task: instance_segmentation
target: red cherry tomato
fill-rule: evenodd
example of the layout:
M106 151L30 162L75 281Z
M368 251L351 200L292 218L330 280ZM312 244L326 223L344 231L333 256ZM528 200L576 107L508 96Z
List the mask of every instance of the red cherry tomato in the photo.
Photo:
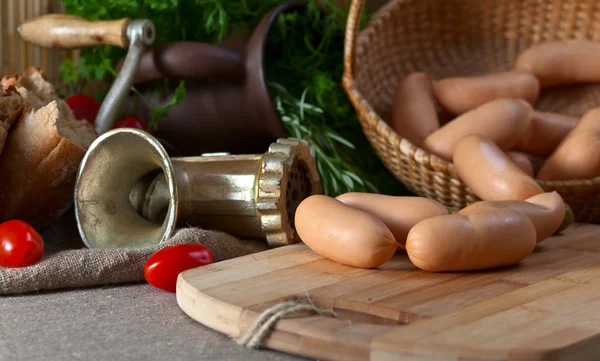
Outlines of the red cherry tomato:
M76 119L82 120L84 119L88 121L89 123L94 124L96 118L99 111L100 106L94 98L90 96L81 94L79 95L74 95L69 97L65 100L68 105L71 109L75 115Z
M35 264L40 260L43 254L44 247L44 243L43 239L35 229L25 222L18 220L11 220L0 224L0 266L7 267L23 267Z
M135 128L145 130L147 129L146 125L142 120L135 116L129 116L124 118L123 118L115 123L113 129L118 128Z
M169 246L162 249L153 254L147 261L144 268L144 274L147 281L153 286L166 291L172 292L176 292L176 284L178 275L184 271L213 263L214 259L212 252L206 247L200 244L184 244L180 245Z

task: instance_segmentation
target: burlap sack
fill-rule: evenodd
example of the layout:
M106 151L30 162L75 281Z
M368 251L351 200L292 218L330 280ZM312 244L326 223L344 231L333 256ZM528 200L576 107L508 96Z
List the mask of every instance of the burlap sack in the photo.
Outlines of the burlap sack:
M212 251L216 262L268 249L265 241L256 240L241 240L225 233L194 228L179 229L168 242L159 246L140 249L85 249L77 230L73 213L69 212L58 222L42 233L45 243L44 258L37 264L22 268L0 268L0 295L92 286L103 286L144 281L143 267L146 261L153 253L166 246L177 244L203 244Z

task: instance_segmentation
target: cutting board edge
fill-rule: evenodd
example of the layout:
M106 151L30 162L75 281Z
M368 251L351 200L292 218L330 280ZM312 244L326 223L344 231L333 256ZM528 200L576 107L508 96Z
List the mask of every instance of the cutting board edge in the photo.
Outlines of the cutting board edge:
M449 352L448 348L455 348L457 345L427 344L419 345L418 342L403 349L379 347L373 347L371 342L366 343L364 348L357 344L354 348L348 348L345 339L332 332L331 337L335 342L328 338L314 337L304 334L295 334L289 331L291 324L297 323L298 328L303 328L302 323L292 319L286 319L279 321L287 324L284 330L280 329L277 323L264 343L264 347L269 349L293 354L298 356L333 361L387 361L396 360L400 357L427 357L452 356L453 352ZM189 293L189 286L182 280L178 283L177 298L178 304L188 316L207 327L230 337L239 337L242 331L239 324L240 319L249 318L256 319L258 313L245 310L219 301L201 292L193 292L197 300L204 301L202 309L210 312L196 312L197 303ZM528 350L514 349L495 352L490 350L462 346L453 356L462 357L465 353L470 354L480 361L545 361L557 352L565 351L571 348ZM227 320L232 321L234 317L224 316L227 311L220 307L226 307L240 314L234 322L222 322ZM327 316L316 316L320 319L326 320Z
M238 306L218 300L190 286L180 274L177 279L176 294L176 299L179 306L189 317L214 330L232 337L238 337L240 333L239 321L244 313L244 309Z
M301 330L304 326L300 319L282 319L276 324L264 343L264 347L274 350L294 354L298 356L336 361L381 361L396 360L400 357L426 357L451 356L462 357L466 353L475 356L477 360L486 361L546 361L550 356L570 348L527 350L516 349L504 350L493 350L462 346L454 355L449 349L457 348L457 345L432 344L421 344L417 343L407 344L403 348L374 346L371 339L362 346L357 344L350 348L347 346L352 337L341 337L333 331L326 337L314 337L305 333L292 333L289 329L295 329L294 324ZM181 309L190 317L205 326L233 338L239 337L247 329L241 329L244 324L248 325L258 317L259 313L223 302L195 289L186 282L184 277L179 277L177 287L177 302ZM311 316L325 321L328 316ZM391 328L395 326L388 326L384 328ZM285 326L281 327L284 322Z

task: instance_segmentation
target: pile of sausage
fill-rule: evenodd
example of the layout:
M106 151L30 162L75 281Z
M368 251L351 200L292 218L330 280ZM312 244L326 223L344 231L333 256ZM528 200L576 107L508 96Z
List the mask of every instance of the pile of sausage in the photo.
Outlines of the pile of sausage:
M412 73L399 82L395 95L392 126L398 134L431 153L454 163L462 180L482 199L488 199L488 193L501 192L504 199L511 198L511 192L521 193L527 191L508 186L513 175L519 173L542 180L566 180L592 178L600 175L600 108L590 109L581 119L560 114L535 111L532 106L537 100L542 90L556 86L600 82L600 43L584 40L571 40L558 42L546 42L532 47L518 56L514 71L471 77L446 78L434 82L427 73ZM436 104L455 119L440 127ZM535 176L529 155L545 160ZM490 186L491 179L483 179L484 169L493 172L494 185ZM527 180L529 187L538 188L532 180ZM507 169L499 172L500 164ZM502 173L507 175L497 179Z
M561 229L570 215L561 196L555 192L545 193L534 178L545 180L562 180L592 178L600 175L600 108L590 109L581 119L559 114L535 111L533 107L542 89L561 85L600 82L600 43L583 40L571 40L560 42L547 42L534 46L519 55L513 71L474 77L448 78L434 82L427 73L414 73L407 76L398 85L395 99L392 126L401 136L439 157L453 162L463 182L482 200L453 213L435 200L419 197L399 197L362 193L347 193L334 198L316 194L304 200L297 209L295 219L296 229L303 242L320 255L340 263L361 268L375 268L386 262L400 249L404 249L413 263L421 269L434 272L480 270L516 264L532 253L537 244ZM453 120L441 127L437 110L438 106L453 116ZM545 161L536 175L529 156L541 157Z
M305 199L296 210L295 219L296 230L304 243L314 251L322 256L342 264L362 268L375 268L386 262L398 251L404 249L414 265L423 270L434 272L480 270L516 264L532 253L537 244L560 229L566 214L565 202L557 192L538 194L524 200L484 201L474 203L453 214L443 205L434 200L422 197L401 197L364 193L347 193L334 198L323 195L314 195Z

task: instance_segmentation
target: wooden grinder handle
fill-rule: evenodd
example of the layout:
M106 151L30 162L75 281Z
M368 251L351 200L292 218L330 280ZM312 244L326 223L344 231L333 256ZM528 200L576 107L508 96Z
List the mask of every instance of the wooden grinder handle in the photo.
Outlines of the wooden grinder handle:
M101 45L110 45L124 48L128 48L127 26L130 20L126 18L117 20L105 21L88 21L80 17L61 14L50 14L28 20L19 26L18 31L22 39L30 43L47 48L70 49Z

